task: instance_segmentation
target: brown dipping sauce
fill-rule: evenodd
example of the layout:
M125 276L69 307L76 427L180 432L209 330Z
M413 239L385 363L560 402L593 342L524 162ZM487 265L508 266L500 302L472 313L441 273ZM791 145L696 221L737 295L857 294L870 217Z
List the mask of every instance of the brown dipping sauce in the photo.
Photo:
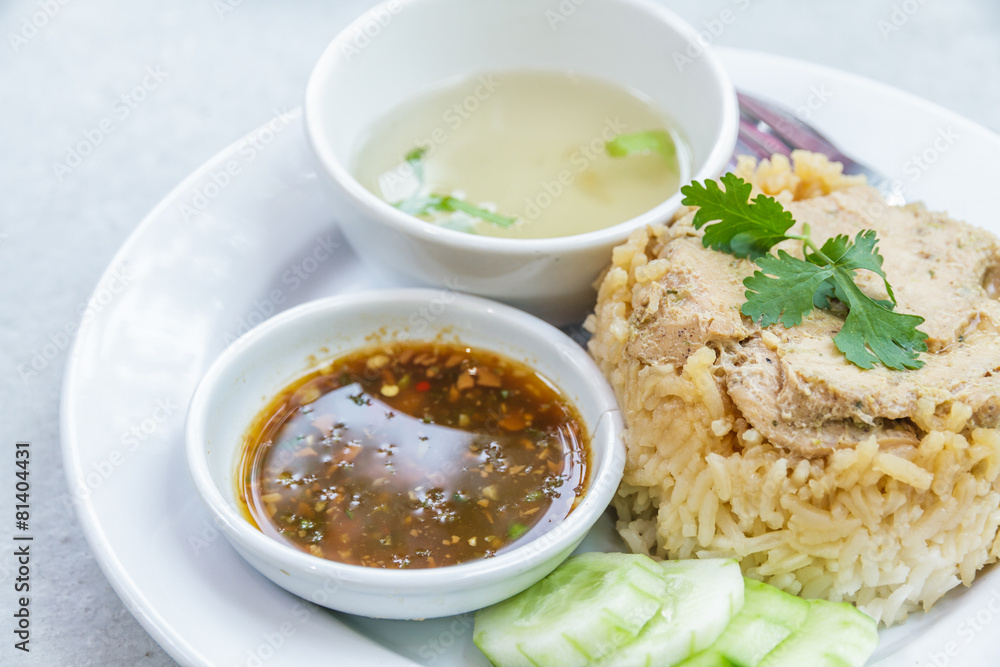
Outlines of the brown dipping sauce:
M352 564L388 568L426 568L493 556L517 539L538 536L566 518L584 492L588 447L582 421L573 408L547 380L522 363L458 344L396 343L351 353L289 385L262 411L248 433L238 471L239 494L249 518L263 531L316 556Z

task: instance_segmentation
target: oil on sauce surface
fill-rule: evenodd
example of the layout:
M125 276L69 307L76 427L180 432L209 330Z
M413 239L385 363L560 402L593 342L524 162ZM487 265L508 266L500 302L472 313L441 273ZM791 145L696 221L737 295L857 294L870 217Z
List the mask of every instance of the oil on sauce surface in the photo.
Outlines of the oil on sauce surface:
M573 407L543 378L521 363L460 345L436 344L400 344L364 350L340 359L289 386L264 411L250 431L240 468L240 493L253 520L265 532L314 555L353 564L391 568L433 567L493 556L516 539L541 534L566 517L584 491L588 448L582 424Z

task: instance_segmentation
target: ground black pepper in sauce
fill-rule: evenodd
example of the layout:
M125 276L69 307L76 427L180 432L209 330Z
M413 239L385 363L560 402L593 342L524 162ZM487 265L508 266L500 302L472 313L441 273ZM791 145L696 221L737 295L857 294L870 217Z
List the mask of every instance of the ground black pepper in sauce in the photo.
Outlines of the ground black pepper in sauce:
M353 564L391 568L436 567L494 555L516 539L543 533L566 517L584 491L588 447L581 421L573 408L549 382L524 365L485 351L445 343L399 343L363 350L337 360L287 387L260 415L249 433L240 465L239 490L249 515L262 530L317 556Z

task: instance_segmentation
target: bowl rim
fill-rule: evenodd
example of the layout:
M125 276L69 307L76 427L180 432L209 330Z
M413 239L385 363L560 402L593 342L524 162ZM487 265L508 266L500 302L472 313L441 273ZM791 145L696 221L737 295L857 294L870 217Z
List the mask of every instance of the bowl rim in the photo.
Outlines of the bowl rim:
M614 420L603 455L592 460L593 473L585 496L563 522L535 538L488 559L480 559L434 568L395 570L348 564L307 554L266 535L240 515L211 477L205 433L210 400L220 389L218 382L241 365L267 339L311 317L328 317L351 310L368 309L374 305L402 307L423 304L440 295L440 290L421 288L399 288L340 295L310 301L275 315L229 345L209 368L197 386L188 409L185 426L185 452L189 474L202 501L231 541L272 563L280 563L283 569L369 588L371 593L425 592L431 589L444 591L476 582L485 583L513 577L532 569L576 545L604 512L619 484L623 471L625 455L621 432L620 412L612 390L587 352L559 329L521 310L479 297L458 293L447 308L489 316L499 324L489 335L500 341L503 330L520 329L523 333L565 346L553 356L589 378L583 390L594 394L602 410L594 418L590 438L597 438L605 419ZM445 314L441 318L450 332L462 333ZM304 367L289 370L300 373L308 369Z
M405 6L426 0L384 0L357 18L340 32L321 54L308 78L303 109L307 139L330 181L345 192L368 216L379 219L393 230L413 237L422 242L451 247L458 251L485 251L510 256L532 252L540 254L562 251L586 251L622 242L635 229L663 222L680 207L683 195L679 190L658 205L636 216L605 228L568 236L541 238L509 238L478 235L430 224L399 210L364 187L333 152L332 143L318 118L328 74L336 67L345 65L351 38L366 25L395 6L397 12L405 11ZM615 4L626 6L645 12L662 26L677 33L689 43L698 45L702 50L698 57L710 71L714 91L722 97L722 117L711 149L698 170L691 174L690 180L716 179L729 161L737 139L739 120L738 102L735 89L716 52L702 42L696 29L672 11L652 0L610 0Z

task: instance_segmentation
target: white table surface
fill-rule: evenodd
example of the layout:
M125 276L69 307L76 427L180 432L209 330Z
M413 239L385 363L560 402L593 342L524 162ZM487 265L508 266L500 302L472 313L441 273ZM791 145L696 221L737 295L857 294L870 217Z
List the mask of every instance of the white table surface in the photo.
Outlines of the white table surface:
M100 0L7 0L0 4L0 376L0 594L0 665L169 665L174 664L124 608L95 562L69 505L58 437L59 392L71 331L102 270L145 214L183 178L218 151L279 112L299 106L309 69L328 41L353 17L373 3L369 0L297 0L267 2L244 0L176 0L161 3ZM662 0L709 35L715 43L786 55L852 72L913 92L1000 133L1000 4L994 0L830 0ZM13 582L14 442L32 442L32 651L28 656L13 648ZM100 140L79 165L64 169L67 152L88 134ZM729 8L738 19L720 31L716 19ZM588 0L538 0L545 7Z

